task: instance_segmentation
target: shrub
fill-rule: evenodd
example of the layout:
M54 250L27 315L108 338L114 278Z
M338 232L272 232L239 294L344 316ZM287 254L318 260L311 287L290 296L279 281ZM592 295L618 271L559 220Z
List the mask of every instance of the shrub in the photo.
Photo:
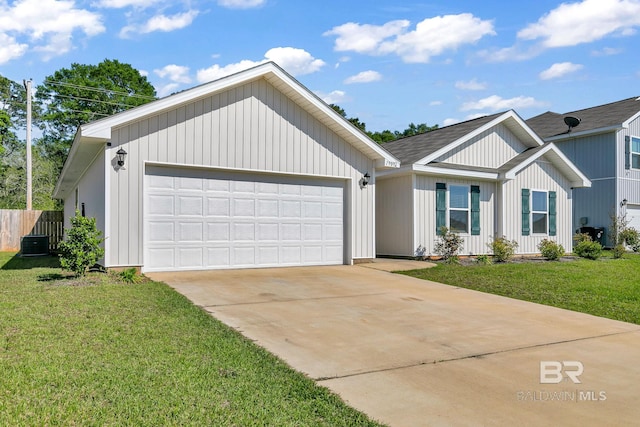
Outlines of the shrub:
M613 255L614 259L618 259L622 258L626 251L626 247L622 244L617 244L619 245L615 245L612 251Z
M76 215L70 219L72 227L66 230L66 237L64 241L59 244L60 260L61 267L66 270L72 272L77 276L82 276L86 273L87 268L97 263L98 260L104 256L104 249L99 246L105 240L101 237L101 233L96 227L96 222L95 218L89 218L81 216L77 210Z
M640 247L640 233L634 227L630 227L623 230L619 235L618 239L619 239L618 243L621 244L626 245L632 248Z
M504 236L496 238L490 243L486 244L492 251L497 262L505 262L511 259L515 253L515 251L518 247L518 243L514 240L509 240Z
M458 263L458 253L462 250L464 241L457 233L451 231L446 227L444 226L440 228L440 234L437 236L434 247L434 252L442 257L443 260L453 263Z
M549 260L557 260L565 254L565 250L562 245L548 239L544 239L538 244L538 248L540 251L543 257Z
M592 241L591 237L587 234L578 234L573 238L576 243L574 247L574 253L580 257L595 260L601 256L602 252L602 246L597 242Z
M491 264L491 260L489 256L485 255L479 255L478 257L477 255L476 261L478 264L487 265Z
M137 272L136 268L129 268L124 270L119 273L118 274L121 280L126 283L134 284L139 282L140 281L140 277L137 273Z

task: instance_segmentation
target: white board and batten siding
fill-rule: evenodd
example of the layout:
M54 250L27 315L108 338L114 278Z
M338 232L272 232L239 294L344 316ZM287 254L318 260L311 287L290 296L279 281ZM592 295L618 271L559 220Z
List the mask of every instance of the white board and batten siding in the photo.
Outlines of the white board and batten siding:
M640 138L640 117L629 122L629 128L617 132L617 159L616 168L618 172L618 178L616 208L620 210L617 214L625 214L624 209L620 207L620 202L626 199L628 204L635 205L640 205L640 169L635 169L632 167L625 169L625 137L630 137Z
M70 228L70 218L74 216L76 209L81 211L83 203L85 207L85 216L96 218L96 225L99 230L104 230L106 221L105 214L105 168L106 168L104 151L100 151L98 155L90 164L78 182L77 189L77 193L73 193L64 200L64 229Z
M505 205L504 210L504 234L508 239L517 241L519 245L516 253L525 254L536 254L540 252L537 246L544 239L549 239L555 241L563 246L568 253L572 250L573 227L572 222L572 199L571 182L556 168L543 157L518 173L514 179L504 183L503 188ZM522 236L522 188L533 190L555 191L557 195L556 200L556 236L540 235L532 234L528 236Z
M498 168L520 153L524 151L528 148L504 124L499 124L489 129L435 160L436 161L456 164L473 167Z
M461 254L466 255L475 255L488 253L487 243L491 242L496 228L495 195L497 182L464 180L445 177L438 177L422 175L417 175L415 183L415 222L414 251L420 246L424 247L427 255L435 255L434 248L436 237L436 183L445 183L448 191L450 185L462 185L467 186L476 185L480 186L480 235L472 235L468 233L459 234L465 240Z
M415 249L413 245L414 238L413 193L413 175L405 175L376 180L376 250L379 255L396 256L413 256Z
M146 164L185 168L189 167L208 168L212 171L264 173L285 177L299 177L302 182L307 179L340 178L344 185L343 197L345 205L345 258L349 261L356 258L374 258L375 244L374 215L373 208L375 179L366 187L361 189L358 184L364 173L374 171L374 161L348 143L262 78L195 101L177 108L112 130L112 144L107 153L110 161L120 147L128 152L125 168L117 171L109 167L111 184L109 197L111 201L108 230L118 230L108 240L108 266L144 265L144 232Z

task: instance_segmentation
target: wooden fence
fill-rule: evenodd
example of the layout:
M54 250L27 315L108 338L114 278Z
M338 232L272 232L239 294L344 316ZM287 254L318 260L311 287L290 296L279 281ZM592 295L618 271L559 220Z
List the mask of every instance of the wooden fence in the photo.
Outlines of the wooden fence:
M0 251L19 251L21 248L21 238L26 235L45 235L49 236L49 251L56 251L59 243L63 238L63 212L59 211L17 210L0 210Z

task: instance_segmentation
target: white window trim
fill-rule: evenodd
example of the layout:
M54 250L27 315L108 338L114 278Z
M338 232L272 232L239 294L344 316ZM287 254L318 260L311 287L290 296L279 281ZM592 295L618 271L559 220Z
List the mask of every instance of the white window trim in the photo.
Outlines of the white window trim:
M632 165L634 164L633 159L634 155L636 155L640 157L640 151L634 151L633 149L633 145L634 139L640 143L640 137L635 136L631 136L630 138L629 145L629 154L630 158L629 159L628 158L631 169L638 170L640 170L640 168L637 168Z
M549 190L535 189L530 189L530 223L531 235L540 236L548 236L549 230ZM533 193L536 192L545 193L546 207L546 211L534 211L533 206ZM545 224L545 233L538 233L534 232L534 221L533 217L534 213L539 214L544 213L546 218Z
M467 211L467 232L462 232L456 231L459 235L465 236L469 235L471 231L471 219L470 215L471 211L471 194L470 185L462 184L451 184L447 183L446 202L446 208L447 206L446 215L446 222L447 226L451 231L450 220L450 211ZM467 194L467 209L457 208L451 208L450 197L451 186L462 187L466 188Z

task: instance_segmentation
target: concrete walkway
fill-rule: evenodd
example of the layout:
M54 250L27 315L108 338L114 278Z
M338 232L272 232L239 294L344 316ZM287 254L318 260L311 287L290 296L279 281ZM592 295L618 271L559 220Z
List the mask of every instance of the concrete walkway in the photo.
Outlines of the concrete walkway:
M573 425L577 426L636 425L640 417L637 397L640 392L640 326L434 283L378 270L369 265L316 267L149 274L154 280L164 281L218 318L338 394L352 406L391 426L502 425L506 426ZM561 383L552 383L556 378L565 361ZM541 362L547 367L541 380Z

